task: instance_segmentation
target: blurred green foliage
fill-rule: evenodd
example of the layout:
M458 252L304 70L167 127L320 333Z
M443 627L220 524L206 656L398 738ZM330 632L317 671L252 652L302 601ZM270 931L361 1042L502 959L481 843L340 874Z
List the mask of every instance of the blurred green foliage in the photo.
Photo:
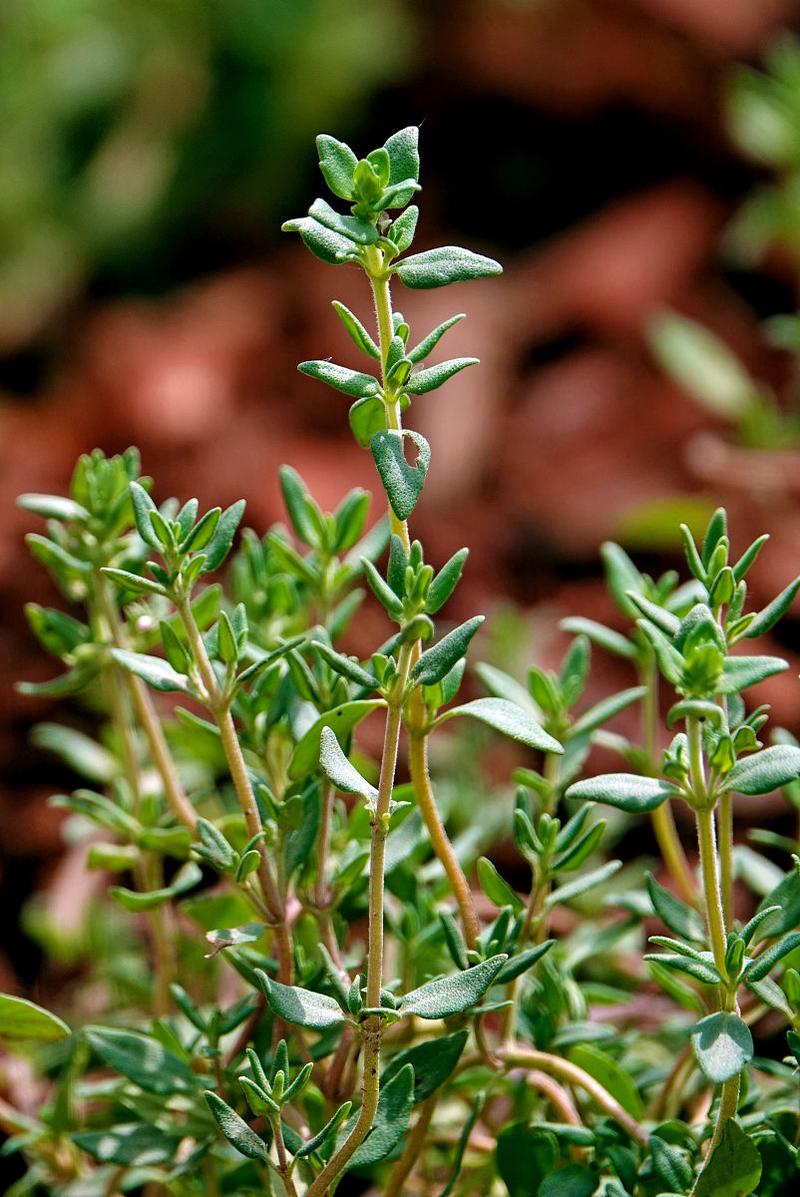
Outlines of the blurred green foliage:
M312 134L321 126L335 131L351 120L360 102L404 67L414 28L402 0L223 0L7 0L0 15L0 148L4 165L0 186L0 348L13 349L38 334L62 303L90 284L103 289L156 288L214 265L221 247L256 246L267 239L290 198Z

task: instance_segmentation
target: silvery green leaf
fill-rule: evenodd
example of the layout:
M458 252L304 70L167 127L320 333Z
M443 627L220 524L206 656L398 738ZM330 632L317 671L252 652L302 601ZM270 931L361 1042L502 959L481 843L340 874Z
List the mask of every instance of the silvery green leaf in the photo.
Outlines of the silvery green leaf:
M429 982L403 996L399 1005L399 1014L404 1015L413 1014L424 1019L440 1019L459 1013L477 1004L490 987L507 959L507 955L499 954L463 972Z
M740 1074L752 1059L754 1050L752 1036L746 1023L735 1013L718 1012L700 1020L691 1030L691 1041L697 1061L704 1075L715 1084L721 1084Z
M338 789L364 798L370 804L377 802L378 792L358 771L346 757L331 726L325 726L321 729L319 762L322 770Z
M374 461L393 511L399 520L405 520L411 515L421 494L431 457L430 447L426 439L418 433L406 429L401 432L391 429L382 429L371 436L370 445ZM417 450L417 458L414 465L409 465L405 456L405 441L409 441Z
M225 1138L242 1154L248 1158L265 1161L270 1157L266 1143L256 1133L225 1101L212 1091L206 1090L204 1095L213 1116Z
M436 727L454 717L466 716L482 722L505 735L522 743L529 747L547 752L561 754L564 750L562 745L539 725L529 711L504 698L485 697L477 699L448 710L436 720Z
M607 804L630 813L644 813L655 809L670 797L676 796L678 791L668 783L659 779L633 774L611 773L581 780L570 786L566 793L567 798L590 800Z
M461 371L469 366L479 364L479 358L459 358L443 362L412 374L404 385L404 390L413 395L421 395L437 389Z
M359 398L377 394L379 387L378 381L374 376L358 372L326 360L311 360L299 363L297 368L300 372L352 397Z
M724 782L724 789L750 795L768 793L800 777L800 748L790 745L774 745L739 760L726 776Z
M413 289L433 289L453 283L488 277L502 273L502 266L492 259L457 246L444 246L407 257L396 264L393 270L406 286Z
M111 655L120 667L142 679L153 689L163 692L179 691L183 693L191 693L191 687L188 678L174 670L164 659L120 649L111 649Z
M257 968L255 975L273 1011L287 1022L314 1030L325 1030L346 1020L345 1015L335 999L298 986L289 986L273 980L261 970Z

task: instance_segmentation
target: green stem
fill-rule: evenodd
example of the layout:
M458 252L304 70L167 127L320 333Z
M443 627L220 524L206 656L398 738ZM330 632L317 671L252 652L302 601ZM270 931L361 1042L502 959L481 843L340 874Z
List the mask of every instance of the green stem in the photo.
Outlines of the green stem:
M383 1192L383 1197L401 1197L404 1184L416 1163L425 1143L427 1135L440 1095L436 1092L426 1099L420 1108L415 1125L407 1137L404 1150L392 1169Z
M662 859L683 900L693 906L696 899L695 885L686 855L678 834L671 804L668 800L651 813L651 822ZM643 703L643 733L644 747L649 761L656 763L658 743L659 709L658 698L658 672L655 657L651 651L646 661L640 668L640 679L645 688Z
M434 852L444 869L454 894L459 910L467 946L473 949L480 931L480 924L474 904L470 887L441 819L432 789L428 765L428 735L412 730L409 735L409 750L408 759L410 776L414 789L416 801L426 826Z
M184 598L176 603L206 694L206 701L217 725L233 783L244 817L248 835L252 838L261 834L263 830L259 811L229 706L221 690L188 600ZM285 905L269 861L265 853L263 843L259 843L259 883L275 938L279 964L279 980L285 984L291 984L293 975L293 957L291 939L285 919Z
M717 811L721 894L725 927L731 927L733 912L733 794L727 790L721 794Z
M399 652L397 681L387 711L377 800L371 822L366 1005L375 1008L380 1006L383 969L384 914L384 870L390 806L399 748L399 738L402 721L402 704L412 658L412 645L404 644ZM307 1189L306 1197L323 1197L371 1130L377 1109L380 1089L380 1071L382 1024L379 1016L371 1015L361 1025L363 1045L362 1103L357 1120L346 1140Z
M141 680L126 671L123 675L137 718L145 736L153 763L162 780L165 795L175 817L191 831L195 830L197 816L182 788L173 759L167 744L158 718L145 685ZM97 582L97 592L98 600L114 646L123 649L128 648L118 613L109 594L105 579L101 577Z

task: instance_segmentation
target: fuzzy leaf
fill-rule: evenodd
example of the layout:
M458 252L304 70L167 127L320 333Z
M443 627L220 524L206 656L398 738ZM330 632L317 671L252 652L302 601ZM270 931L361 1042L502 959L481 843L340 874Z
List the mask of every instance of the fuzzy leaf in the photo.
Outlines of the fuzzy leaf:
M417 181L419 177L420 163L418 147L419 130L417 126L409 126L392 135L384 144L384 149L388 152L390 165L389 176L389 186L394 187L406 180ZM400 208L405 207L413 197L413 191L410 189L396 193L392 206Z
M83 1033L91 1048L105 1064L147 1092L159 1095L193 1092L197 1086L197 1079L185 1063L166 1049L157 1039L134 1032L113 1028L91 1026L85 1028Z
M630 813L644 813L655 809L678 791L663 780L632 774L615 773L602 775L582 780L570 786L566 793L567 798L590 800L607 804Z
M439 325L421 341L407 353L408 358L415 364L422 360L429 355L447 331L465 318L465 313L459 313L449 318Z
M282 231L299 233L306 246L317 258L331 265L340 265L356 256L357 252L351 241L308 217L286 221L282 226Z
M479 364L479 358L459 358L440 363L434 366L413 373L404 385L404 390L413 395L421 395L437 389L458 373L469 366Z
M204 1096L223 1136L243 1155L251 1159L268 1160L269 1152L265 1143L247 1123L213 1091L205 1091Z
M610 879L622 866L621 860L609 861L598 869L581 876L551 892L545 902L545 908L549 910L560 904L566 903Z
M537 963L553 945L555 941L551 939L535 946L509 959L499 972L496 979L496 984L507 984L525 973Z
M488 277L502 273L502 266L492 259L457 246L444 246L413 255L399 261L395 267L395 273L406 286L412 289L433 289L453 283Z
M356 700L341 704L320 716L305 733L296 746L291 756L288 768L288 776L295 781L315 772L320 762L320 748L323 729L328 728L333 730L340 742L347 738L357 725L372 712L387 705L383 699L371 699L367 700Z
M376 1114L370 1132L349 1161L348 1168L363 1168L370 1167L382 1160L396 1147L407 1128L414 1102L414 1076L412 1066L406 1065L385 1085L381 1087Z
M561 744L542 728L528 711L503 698L486 697L477 699L448 710L436 720L435 727L454 717L467 716L484 723L503 734L532 748L551 753L564 753Z
M736 764L727 775L724 782L724 789L748 795L754 795L768 793L800 777L800 748L790 745L774 745L745 757Z
M378 231L374 224L356 217L342 215L334 210L324 199L317 198L309 209L308 216L325 227L355 243L362 245L372 245L378 240Z
M647 890L655 913L667 927L677 935L696 943L705 943L705 925L698 913L675 896L656 881L652 874L648 873L646 877Z
M141 1123L127 1123L105 1128L101 1131L82 1132L72 1136L73 1142L83 1151L99 1162L126 1168L145 1168L172 1162L175 1158L181 1139L181 1135L168 1135L157 1127Z
M762 1164L760 1153L755 1144L734 1119L729 1119L724 1126L720 1141L705 1165L695 1187L694 1197L747 1197L754 1192L761 1178Z
M273 980L262 970L256 969L255 975L273 1011L287 1022L316 1030L325 1030L344 1021L345 1016L335 999L298 986L288 986Z
M352 200L354 196L353 177L358 161L355 154L348 145L329 135L323 134L317 136L316 141L320 170L330 190L341 199Z
M153 689L163 692L179 691L185 693L190 693L190 684L188 678L174 670L164 659L120 649L111 649L111 656L121 667L145 681Z
M364 798L369 803L376 803L378 792L358 771L350 762L344 753L333 731L328 725L321 730L319 763L322 770L338 789Z
M632 704L644 696L646 692L644 687L638 686L613 694L597 703L579 716L570 730L570 736L575 736L588 734L613 718Z
M400 1001L399 1010L400 1015L414 1014L425 1019L440 1019L459 1013L477 1004L490 987L507 958L506 954L498 954L463 972L429 982L406 994Z
M370 446L374 461L393 511L399 520L405 520L411 515L421 494L430 461L430 447L426 439L417 433L406 429L401 432L391 429L382 429L371 437ZM405 456L405 440L409 440L417 449L417 459L415 465L409 465Z
M418 1104L432 1095L452 1074L460 1058L469 1035L468 1030L464 1029L448 1036L436 1037L418 1044L399 1053L391 1059L384 1071L381 1081L382 1085L386 1084L406 1065L412 1065L414 1078L414 1104Z
M423 653L411 671L411 682L423 685L433 685L442 680L466 653L471 640L484 620L484 616L476 616L462 624L446 635L435 645Z
M704 1075L715 1084L721 1084L741 1073L753 1057L753 1039L747 1024L735 1013L718 1012L700 1020L691 1030L691 1041L697 1061Z
M723 667L721 679L716 691L721 694L729 694L738 692L750 686L760 683L769 677L786 671L789 667L787 662L781 658L766 656L735 656L726 658Z
M299 363L297 369L307 376L320 381L336 390L356 398L377 394L379 387L377 379L370 375L355 371L325 360L312 360Z
M782 592L757 614L745 632L745 638L754 638L769 631L786 613L794 601L800 587L800 578L797 578L786 587Z
M800 947L800 932L794 932L787 935L777 943L768 948L746 967L743 976L748 983L757 982L765 978L770 971L782 958Z
M364 326L354 313L338 300L333 300L332 305L354 344L363 352L374 359L380 359L380 352L379 348Z
M644 1112L642 1100L627 1069L607 1053L592 1044L577 1044L569 1050L569 1057L572 1062L599 1081L634 1118L640 1118Z

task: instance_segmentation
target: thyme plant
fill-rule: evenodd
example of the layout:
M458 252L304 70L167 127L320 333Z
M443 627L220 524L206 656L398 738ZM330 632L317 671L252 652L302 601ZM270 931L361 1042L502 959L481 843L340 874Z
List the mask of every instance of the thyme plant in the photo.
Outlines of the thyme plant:
M29 1170L9 1192L79 1197L118 1193L319 1197L350 1193L593 1197L794 1193L797 1177L797 1068L800 1061L800 860L750 900L745 922L734 907L733 794L759 795L781 787L797 805L800 749L785 732L763 747L766 708L747 709L742 693L788 664L733 650L774 627L796 596L800 578L760 612L747 611L747 574L766 538L733 556L724 511L716 512L700 545L683 529L689 579L645 577L619 546L604 547L608 579L626 630L583 619L566 621L573 638L558 672L531 666L526 685L488 663L475 667L484 697L460 698L467 653L483 617L452 626L443 613L468 560L464 547L434 567L409 528L432 458L426 439L405 424L414 403L474 363L473 357L427 363L459 314L418 338L394 303L396 283L412 291L498 275L495 261L455 246L410 253L418 218L418 130L408 127L362 159L329 135L318 138L320 169L339 207L317 198L306 216L287 224L323 262L361 268L374 309L374 328L336 300L333 306L366 364L361 372L323 359L301 363L301 372L349 397L352 434L373 459L389 511L368 529L370 494L350 490L334 512L323 512L290 466L280 472L288 526L236 537L245 503L200 512L197 501L160 500L134 449L110 459L98 451L79 460L67 498L26 494L21 505L47 522L28 542L74 611L29 606L30 627L67 672L22 691L57 700L81 693L103 717L96 740L64 723L41 726L36 738L86 777L87 786L53 800L69 813L70 838L87 842L87 866L114 877L95 919L87 986L101 987L103 1018L86 1025L87 994L77 983L55 1014L13 995L0 999L0 1032L31 1054L49 1093L36 1116L3 1102L0 1121ZM429 766L429 742L449 722L475 721L513 741L517 758L511 833L531 883L519 894L470 836L452 839ZM643 815L651 815L663 858L650 873L600 853ZM340 640L369 591L387 616L387 637L364 659L343 652ZM587 707L583 697L594 647L629 661L634 685ZM594 744L618 753L629 772L584 775ZM641 708L641 744L606 728L611 718ZM681 803L696 824L699 871L672 815ZM364 749L365 720L383 727L378 759ZM751 1026L761 1033L765 1056L755 1059ZM770 846L785 853L797 843L778 837ZM209 580L230 557L224 585Z

